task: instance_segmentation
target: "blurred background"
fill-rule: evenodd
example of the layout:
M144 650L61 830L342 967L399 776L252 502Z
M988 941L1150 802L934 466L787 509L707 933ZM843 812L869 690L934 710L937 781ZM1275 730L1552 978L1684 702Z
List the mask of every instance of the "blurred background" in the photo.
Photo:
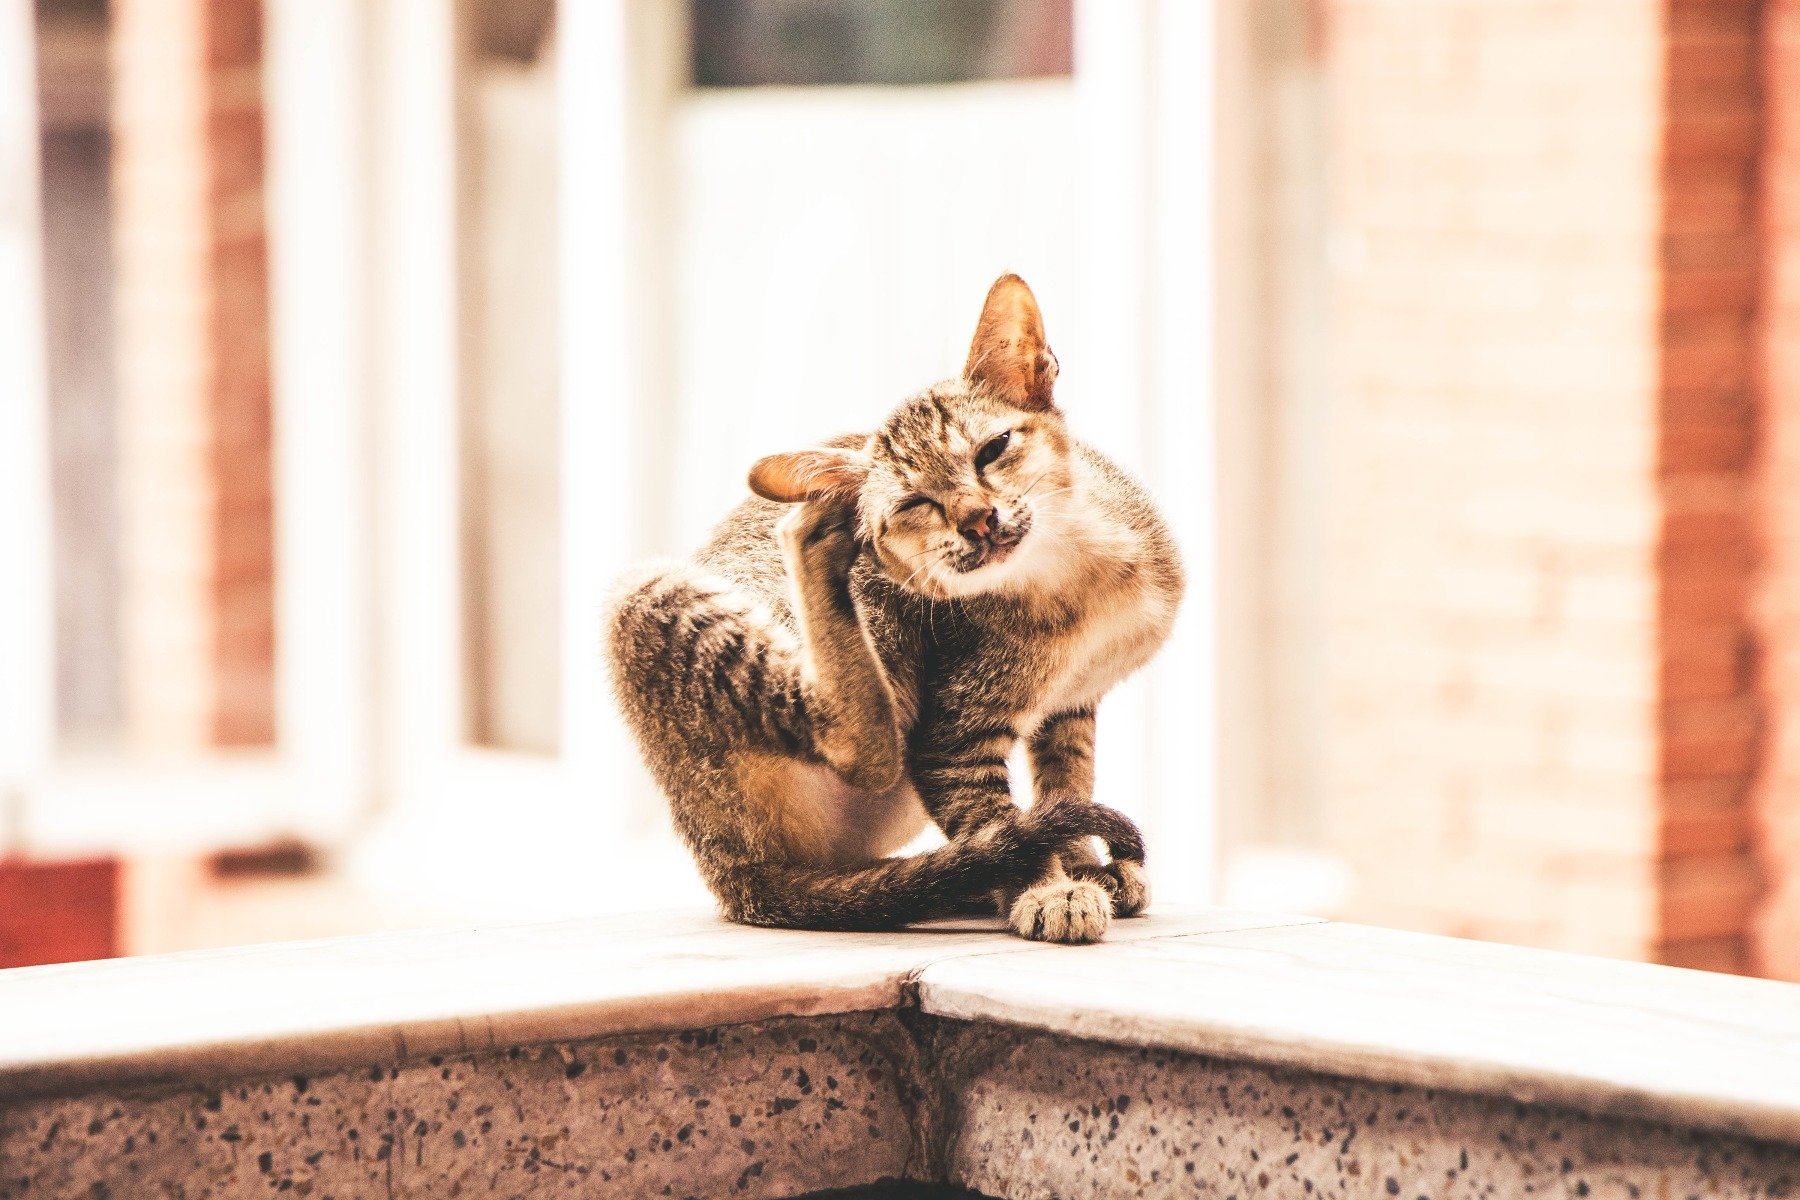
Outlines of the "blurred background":
M1172 646L1102 707L1099 793L1146 825L1159 898L1301 910L1419 930L1798 979L1800 971L1800 347L1800 1L1738 0L0 0L0 966L434 924L514 921L706 902L612 711L597 656L599 604L624 564L690 548L737 498L755 457L868 426L903 396L958 369L986 284L1011 269L1034 284L1064 370L1058 396L1076 429L1147 481L1183 539L1192 589Z

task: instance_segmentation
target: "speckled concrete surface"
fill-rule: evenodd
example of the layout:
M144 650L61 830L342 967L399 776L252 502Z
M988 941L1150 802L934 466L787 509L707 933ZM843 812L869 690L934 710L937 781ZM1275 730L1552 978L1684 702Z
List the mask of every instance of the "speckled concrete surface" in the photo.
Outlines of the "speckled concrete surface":
M679 1034L643 1035L361 1067L310 1077L265 1078L216 1090L188 1087L163 1092L99 1091L73 1098L24 1101L0 1110L0 1199L170 1197L192 1200L289 1194L301 1197L696 1196L782 1197L881 1180L932 1175L918 1101L916 1043L893 1011L820 1018L788 1019Z
M203 1200L288 1194L303 1197L789 1197L898 1179L943 1181L1008 1199L1180 1196L1473 1200L1537 1196L1639 1200L1800 1197L1800 1148L1480 1097L1325 1076L1160 1050L1129 1048L1000 1025L944 1020L906 1010L768 1021L674 1034L644 1034L356 1067L313 1076L261 1078L224 1087L122 1088L0 1106L0 1199L162 1197Z
M1117 1047L1022 1030L944 1021L931 1034L942 1126L950 1132L944 1162L950 1181L1011 1200L1181 1196L1477 1200L1533 1196L1630 1200L1800 1197L1800 1148L1486 1098L1293 1072L1162 1051Z

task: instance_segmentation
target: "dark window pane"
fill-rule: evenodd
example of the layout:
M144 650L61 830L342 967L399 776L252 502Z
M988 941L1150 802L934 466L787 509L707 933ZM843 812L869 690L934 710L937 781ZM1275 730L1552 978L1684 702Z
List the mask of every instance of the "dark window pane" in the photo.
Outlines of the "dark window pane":
M1068 75L1072 68L1072 0L690 0L693 83L702 87L829 85L858 84L909 85Z
M480 0L475 7L475 47L480 58L530 63L538 61L548 49L554 28L554 0Z

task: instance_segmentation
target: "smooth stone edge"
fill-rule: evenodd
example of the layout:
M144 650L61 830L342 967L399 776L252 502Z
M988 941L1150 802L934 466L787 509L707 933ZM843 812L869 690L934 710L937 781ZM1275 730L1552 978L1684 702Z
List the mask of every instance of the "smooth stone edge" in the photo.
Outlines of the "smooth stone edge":
M1015 939L1016 943L961 949L941 943L893 966L833 979L751 983L510 1008L475 1015L435 1014L313 1029L258 1031L220 1040L146 1044L127 1050L0 1063L0 1102L62 1094L115 1082L137 1086L160 1086L288 1072L320 1072L377 1058L393 1062L437 1054L479 1052L483 1049L742 1024L789 1016L817 1016L916 1007L915 984L925 970L945 961L1016 954L1079 954L1088 947L1061 947ZM1176 930L1128 939L1132 944L1174 938L1207 937L1326 923L1323 918L1246 911L1228 927L1204 931ZM165 963L174 957L251 956L264 951L283 954L347 941L371 942L409 937L402 932L155 956ZM132 961L128 958L24 968L28 971L78 972L92 964L116 975ZM418 930L428 937L463 936L468 930ZM1193 914L1178 911L1165 914L1174 919Z
M1747 1138L1800 1145L1800 1109L1696 1093L1639 1087L1574 1071L1562 1072L1388 1049L1379 1045L1342 1040L1301 1044L1286 1034L1190 1017L1163 1021L1160 1028L1147 1028L1141 1015L1094 1012L1075 1014L1026 1001L997 999L933 980L928 969L916 984L920 1011L938 1018L1006 1026L1060 1035L1075 1040L1204 1056L1326 1076L1495 1098L1532 1106L1547 1105L1600 1117L1646 1121L1678 1128L1701 1129Z
M160 1087L292 1072L312 1075L372 1061L396 1064L432 1056L500 1052L507 1048L747 1024L787 1017L817 1017L903 1009L904 979L897 973L854 985L757 985L752 988L643 996L467 1017L422 1018L402 1025L384 1024L172 1046L48 1063L0 1068L0 1103L57 1096L103 1086Z

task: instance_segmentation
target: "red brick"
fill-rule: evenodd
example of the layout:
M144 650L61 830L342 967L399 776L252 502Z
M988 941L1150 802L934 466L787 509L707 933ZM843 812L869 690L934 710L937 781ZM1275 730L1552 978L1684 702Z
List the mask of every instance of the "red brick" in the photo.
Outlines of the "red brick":
M1728 853L1672 859L1663 866L1661 885L1661 936L1668 941L1743 936L1762 891L1756 864L1749 854Z
M112 957L121 952L120 919L120 863L112 859L55 862L0 860L0 969Z
M1800 438L1800 223L1794 216L1800 195L1800 5L1791 0L1770 0L1766 7L1762 60L1764 115L1761 214L1766 243L1760 361L1762 384L1760 423L1764 444L1759 473L1765 538L1761 547L1761 592L1754 610L1758 637L1768 651L1761 685L1767 710L1762 762L1753 796L1758 856L1768 891L1750 931L1750 956L1759 971L1800 981L1800 953L1792 949L1800 922L1800 847L1783 834L1800 774L1800 656L1800 543L1795 540L1793 496L1800 485L1800 458L1793 453Z
M1747 973L1753 970L1748 942L1743 934L1658 943L1651 951L1651 960L1669 966L1728 973Z

